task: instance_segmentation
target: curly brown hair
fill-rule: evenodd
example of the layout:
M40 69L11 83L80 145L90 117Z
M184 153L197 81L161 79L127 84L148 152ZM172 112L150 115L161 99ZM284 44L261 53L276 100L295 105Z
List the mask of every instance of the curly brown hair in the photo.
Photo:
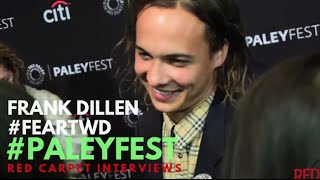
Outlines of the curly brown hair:
M6 70L11 71L13 75L13 79L15 84L20 84L22 81L21 73L22 75L24 71L24 63L9 46L5 44L0 42L0 66L4 67Z

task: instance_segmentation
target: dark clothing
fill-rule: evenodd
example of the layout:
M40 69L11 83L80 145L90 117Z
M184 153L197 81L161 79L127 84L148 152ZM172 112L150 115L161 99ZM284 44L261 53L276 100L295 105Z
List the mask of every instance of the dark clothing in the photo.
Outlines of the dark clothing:
M221 91L217 91L206 118L203 130L203 134L202 138L196 167L195 171L195 175L202 174L209 174L213 178L220 178L220 169L225 146L225 142L229 127L232 119L233 107L231 104L223 102L224 96ZM139 122L138 126L138 130L139 136L144 137L146 140L152 137L162 137L163 117L161 112L154 110L153 111L145 112ZM143 173L142 178L163 179L163 172L161 171L158 173ZM156 161L151 161L146 159L144 163L151 164L162 164L162 157ZM148 153L154 154L154 152L150 150L146 147L143 148L147 151L144 153ZM162 150L162 144L160 143L156 145Z

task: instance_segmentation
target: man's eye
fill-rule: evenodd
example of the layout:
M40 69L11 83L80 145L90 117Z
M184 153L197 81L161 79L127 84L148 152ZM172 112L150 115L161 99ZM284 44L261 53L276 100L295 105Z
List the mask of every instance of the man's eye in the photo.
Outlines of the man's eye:
M142 52L138 52L138 54L141 58L141 59L145 60L149 60L150 59L150 55L146 53Z
M190 62L190 61L178 59L171 59L173 60L169 60L170 64L171 64L178 67L183 67L189 64Z

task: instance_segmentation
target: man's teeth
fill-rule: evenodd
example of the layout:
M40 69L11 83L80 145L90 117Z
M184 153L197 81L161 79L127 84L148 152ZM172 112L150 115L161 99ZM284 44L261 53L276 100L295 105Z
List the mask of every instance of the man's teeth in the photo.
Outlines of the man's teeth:
M155 89L156 92L162 95L169 95L174 93L177 91L163 91Z

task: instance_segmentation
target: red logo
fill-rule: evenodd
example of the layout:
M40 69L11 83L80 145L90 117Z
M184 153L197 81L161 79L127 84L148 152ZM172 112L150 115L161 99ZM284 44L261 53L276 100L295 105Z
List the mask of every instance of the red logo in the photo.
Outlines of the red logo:
M54 22L70 20L70 13L68 5L69 5L66 1L60 0L58 0L51 5L51 9L46 10L43 14L43 16L44 20L48 23L52 23Z
M298 168L296 169L294 169L294 179L320 179L320 169L316 168L301 168L303 169Z
M320 179L320 160L317 160L312 166L311 168L300 168L294 169L294 179Z

